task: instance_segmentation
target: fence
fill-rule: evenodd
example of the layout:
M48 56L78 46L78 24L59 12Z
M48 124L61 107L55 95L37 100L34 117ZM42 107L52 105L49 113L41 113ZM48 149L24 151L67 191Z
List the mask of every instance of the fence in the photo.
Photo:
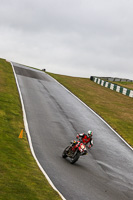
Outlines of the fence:
M133 80L129 79L122 78L112 77L97 77L95 78L99 78L106 81L117 82L133 82ZM90 76L94 78L96 76Z
M98 84L102 86L110 89L120 93L122 94L133 98L133 90L131 90L127 88L125 88L116 84L111 83L103 80L97 77L91 76L90 79L91 80Z

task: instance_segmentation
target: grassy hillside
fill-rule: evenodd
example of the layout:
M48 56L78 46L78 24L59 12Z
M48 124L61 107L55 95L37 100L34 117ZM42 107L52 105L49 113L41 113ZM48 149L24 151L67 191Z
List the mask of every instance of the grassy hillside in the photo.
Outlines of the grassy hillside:
M24 128L22 116L22 111L18 93L11 65L4 60L0 58L0 200L19 200L17 199L24 200L57 200L61 199L57 193L53 190L39 169L36 163L31 154L28 143L25 131L24 130L24 135L23 139L19 139L18 137L22 128Z
M133 98L126 96L99 85L93 82L86 78L82 78L72 77L49 73L47 73L53 77L67 88L84 102L91 108L99 115L115 130L133 147Z

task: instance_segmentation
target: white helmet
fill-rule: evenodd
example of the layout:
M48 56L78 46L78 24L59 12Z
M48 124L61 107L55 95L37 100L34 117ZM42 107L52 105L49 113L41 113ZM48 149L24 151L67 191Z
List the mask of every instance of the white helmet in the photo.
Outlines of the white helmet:
M88 135L89 137L93 135L93 133L90 129L88 132Z

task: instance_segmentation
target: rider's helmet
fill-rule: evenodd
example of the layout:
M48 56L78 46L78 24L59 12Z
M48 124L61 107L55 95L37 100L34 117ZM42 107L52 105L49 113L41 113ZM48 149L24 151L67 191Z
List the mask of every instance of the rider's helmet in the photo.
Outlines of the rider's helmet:
M88 132L88 137L90 137L94 134L93 133L90 129Z

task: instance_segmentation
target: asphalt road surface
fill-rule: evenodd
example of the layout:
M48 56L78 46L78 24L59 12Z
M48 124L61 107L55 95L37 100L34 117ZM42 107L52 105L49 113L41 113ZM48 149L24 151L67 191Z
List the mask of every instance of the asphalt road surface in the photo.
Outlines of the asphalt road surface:
M133 199L133 151L99 118L89 109L70 93L66 90L52 78L43 72L28 68L19 64L13 63L14 67L22 94L32 141L34 150L37 158L45 171L56 187L67 200L126 200ZM62 153L65 147L69 145L70 141L76 137L77 133L87 132L89 129L93 131L94 145L87 155L80 158L74 165L70 164L69 159L62 159Z

